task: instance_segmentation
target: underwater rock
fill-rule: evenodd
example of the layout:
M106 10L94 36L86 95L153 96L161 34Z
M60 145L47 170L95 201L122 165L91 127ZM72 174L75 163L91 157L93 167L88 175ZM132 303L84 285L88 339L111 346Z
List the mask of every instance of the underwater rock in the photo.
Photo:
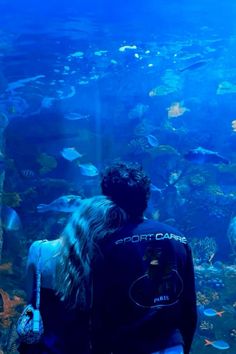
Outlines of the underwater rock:
M22 200L19 193L15 192L3 192L2 195L2 205L5 205L14 208L14 207L18 207L21 204Z

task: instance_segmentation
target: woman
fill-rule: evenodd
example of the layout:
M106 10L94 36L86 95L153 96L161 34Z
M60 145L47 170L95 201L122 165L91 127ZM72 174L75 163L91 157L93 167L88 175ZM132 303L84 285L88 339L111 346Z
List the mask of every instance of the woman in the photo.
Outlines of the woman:
M92 297L91 264L98 251L96 245L96 241L105 237L105 236L115 232L125 223L126 218L125 213L110 200L103 196L97 196L82 201L76 212L71 217L61 237L52 241L35 241L30 248L27 265L27 275L28 295L30 303L35 303L35 271L39 258L41 270L41 294L40 311L44 325L44 333L40 343L31 345L21 343L19 350L20 353L45 354L55 353L56 354L87 354L90 350L89 332L90 316L90 312Z

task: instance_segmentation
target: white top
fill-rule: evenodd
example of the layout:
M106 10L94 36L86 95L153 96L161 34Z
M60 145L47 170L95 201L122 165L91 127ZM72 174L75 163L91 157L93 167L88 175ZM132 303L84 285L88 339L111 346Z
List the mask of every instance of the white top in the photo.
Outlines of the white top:
M58 261L58 257L60 253L61 245L61 239L57 239L52 241L44 240L39 240L34 242L30 247L28 255L27 264L27 284L28 294L29 298L31 298L33 287L33 282L34 272L38 265L39 257L40 253L40 260L41 282L41 287L46 288L53 289L55 288L55 284L56 266Z

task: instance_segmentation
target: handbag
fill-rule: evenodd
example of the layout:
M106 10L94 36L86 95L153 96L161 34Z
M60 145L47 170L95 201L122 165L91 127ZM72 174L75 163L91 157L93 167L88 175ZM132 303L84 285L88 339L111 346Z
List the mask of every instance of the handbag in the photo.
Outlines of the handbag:
M41 254L41 248L40 246L38 260L36 270L36 299L35 308L31 303L25 307L18 320L16 329L21 341L21 342L29 344L34 344L39 342L44 332L44 328L42 319L39 308L40 306L40 298L41 276L40 264Z

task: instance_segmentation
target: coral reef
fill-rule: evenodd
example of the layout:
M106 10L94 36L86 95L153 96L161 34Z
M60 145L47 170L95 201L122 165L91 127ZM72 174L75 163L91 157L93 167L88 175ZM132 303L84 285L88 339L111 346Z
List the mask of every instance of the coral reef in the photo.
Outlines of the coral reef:
M213 330L214 326L211 322L203 320L202 322L201 320L199 327L202 331L206 331Z
M199 291L198 291L196 295L197 295L197 304L200 305L208 305L210 303L210 299L203 293Z
M11 322L11 319L15 317L17 313L16 308L19 305L24 305L25 303L24 299L18 296L14 295L12 301L10 298L9 294L6 292L1 288L0 289L0 294L2 298L3 306L3 310L4 311L0 312L0 324L4 327L6 328L10 326Z
M190 243L192 248L194 260L197 264L199 264L203 262L211 262L215 255L217 250L217 245L215 239L211 237L202 237L198 238L193 238Z

